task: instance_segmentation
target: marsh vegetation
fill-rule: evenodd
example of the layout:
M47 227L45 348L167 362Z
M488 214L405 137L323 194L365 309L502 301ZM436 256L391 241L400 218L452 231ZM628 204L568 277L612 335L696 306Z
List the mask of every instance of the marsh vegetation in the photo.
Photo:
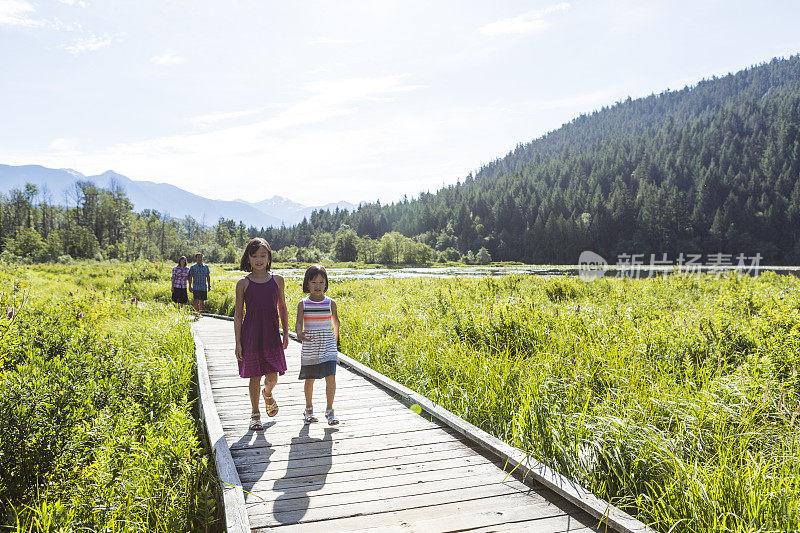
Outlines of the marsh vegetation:
M341 271L332 275L328 294L339 302L343 352L402 383L571 478L661 531L708 531L797 530L800 526L800 377L800 279L768 272L756 278L723 275L662 276L639 280L610 278L589 282L566 276L534 276L527 273L441 277L374 277L368 273ZM60 266L34 267L4 275L3 306L16 305L23 291L8 288L26 276L32 283L27 290L45 313L34 323L58 324L58 339L100 338L114 355L99 359L111 368L128 369L114 391L89 393L101 384L89 384L80 408L103 413L104 393L124 407L120 423L109 413L91 434L100 442L116 443L148 442L146 427L173 428L191 425L181 387L191 372L191 362L182 355L190 350L186 318L161 305L169 300L168 269L163 265L143 264L81 268ZM210 511L198 503L208 492L197 490L205 463L194 445L168 457L191 457L191 474L165 467L148 473L131 467L130 475L158 477L171 472L194 490L187 517ZM206 305L211 312L229 315L233 312L233 286L242 273L213 267L214 288ZM37 403L35 424L18 423L30 432L50 432L55 414ZM300 300L301 269L286 270L288 304ZM122 484L123 473L102 462L96 478ZM30 364L13 370L19 383L37 383ZM4 385L3 406L26 405L22 393L12 397ZM45 398L54 387L44 380L32 394ZM82 466L103 455L69 456ZM76 425L75 440L80 443L91 425ZM77 297L66 296L67 287L88 287ZM9 384L11 363L5 359L4 378ZM74 501L93 493L82 486ZM95 471L80 467L80 476Z

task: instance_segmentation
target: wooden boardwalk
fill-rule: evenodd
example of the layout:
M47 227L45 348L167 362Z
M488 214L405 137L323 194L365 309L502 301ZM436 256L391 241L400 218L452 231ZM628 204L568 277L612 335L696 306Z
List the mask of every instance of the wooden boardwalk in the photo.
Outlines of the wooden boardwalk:
M287 352L288 373L280 377L274 395L281 409L273 420L265 415L262 402L263 431L248 431L250 408L246 380L239 378L234 352L233 323L205 316L192 326L203 345L216 410L242 486L249 527L256 531L388 531L500 531L511 530L553 532L605 531L605 525L598 526L598 519L535 481L526 484L504 472L501 460L476 447L451 428L412 412L395 394L340 365L337 372L336 413L342 423L331 428L324 421L324 380L317 381L314 394L319 423L307 425L301 420L304 403L302 381L298 380L300 343L292 341Z

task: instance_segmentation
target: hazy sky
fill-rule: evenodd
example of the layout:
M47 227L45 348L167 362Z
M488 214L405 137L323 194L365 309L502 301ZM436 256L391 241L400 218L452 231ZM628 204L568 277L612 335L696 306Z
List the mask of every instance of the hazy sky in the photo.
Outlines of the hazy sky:
M0 0L0 164L37 164L95 174L111 169L137 180L167 182L211 198L261 200L276 194L310 205L332 201L393 200L453 183L473 170L583 113L625 99L676 88L780 56L800 53L800 1L498 1L219 1Z

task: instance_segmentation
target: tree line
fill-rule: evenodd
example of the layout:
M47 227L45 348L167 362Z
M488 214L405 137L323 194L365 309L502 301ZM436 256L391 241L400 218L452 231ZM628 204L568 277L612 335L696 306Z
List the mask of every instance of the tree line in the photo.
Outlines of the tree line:
M8 195L0 195L0 261L68 262L73 259L118 260L172 260L201 251L209 262L236 262L246 242L252 237L267 234L275 251L275 261L302 262L322 262L337 261L394 264L423 264L446 261L462 261L485 264L492 259L486 250L463 257L453 250L441 252L394 231L386 232L379 240L360 236L346 224L340 224L333 232L317 231L308 242L295 243L282 237L288 229L268 230L245 227L243 223L223 218L208 228L190 216L178 220L158 211L147 210L137 213L122 188L113 183L108 189L98 187L90 181L77 181L67 196L71 205L64 206L53 203L51 193L28 182L24 188L11 190Z
M761 254L765 263L800 264L800 56L774 60L737 73L700 82L697 86L621 102L579 118L468 175L463 182L384 206L379 202L361 205L357 210L316 211L294 227L246 228L241 223L223 219L206 228L190 216L180 221L154 211L135 212L120 186L100 189L88 182L77 182L72 193L72 206L54 206L48 193L30 185L0 197L0 257L38 259L65 257L134 259L138 258L165 259L202 249L210 261L233 261L248 238L261 235L271 243L277 259L302 262L327 260L417 264L441 261L484 263L494 260L574 264L582 250L592 250L611 260L624 254Z
M344 223L362 237L378 238L388 232L398 232L441 253L448 249L462 256L484 248L494 260L574 264L582 250L591 249L610 259L625 254L732 253L759 254L772 264L800 263L800 56L774 60L728 76L701 81L697 86L622 102L578 118L535 141L517 146L512 152L467 176L465 181L389 205L367 204L354 211L316 212L296 227L266 229L261 234L276 241L308 247L319 232L334 232Z

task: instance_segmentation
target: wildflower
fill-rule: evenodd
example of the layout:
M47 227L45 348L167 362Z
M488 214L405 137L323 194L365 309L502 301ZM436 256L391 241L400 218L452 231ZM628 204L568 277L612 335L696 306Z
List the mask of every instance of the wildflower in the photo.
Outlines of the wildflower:
M78 319L82 319L84 316L82 311L80 311L77 316Z
M14 307L9 307L8 310L7 316L8 320L12 320L15 316L15 311Z
M581 308L580 303L578 306L577 304L576 310L576 314L580 313L580 306Z
M70 297L73 297L74 295L72 291L70 291L69 294Z

